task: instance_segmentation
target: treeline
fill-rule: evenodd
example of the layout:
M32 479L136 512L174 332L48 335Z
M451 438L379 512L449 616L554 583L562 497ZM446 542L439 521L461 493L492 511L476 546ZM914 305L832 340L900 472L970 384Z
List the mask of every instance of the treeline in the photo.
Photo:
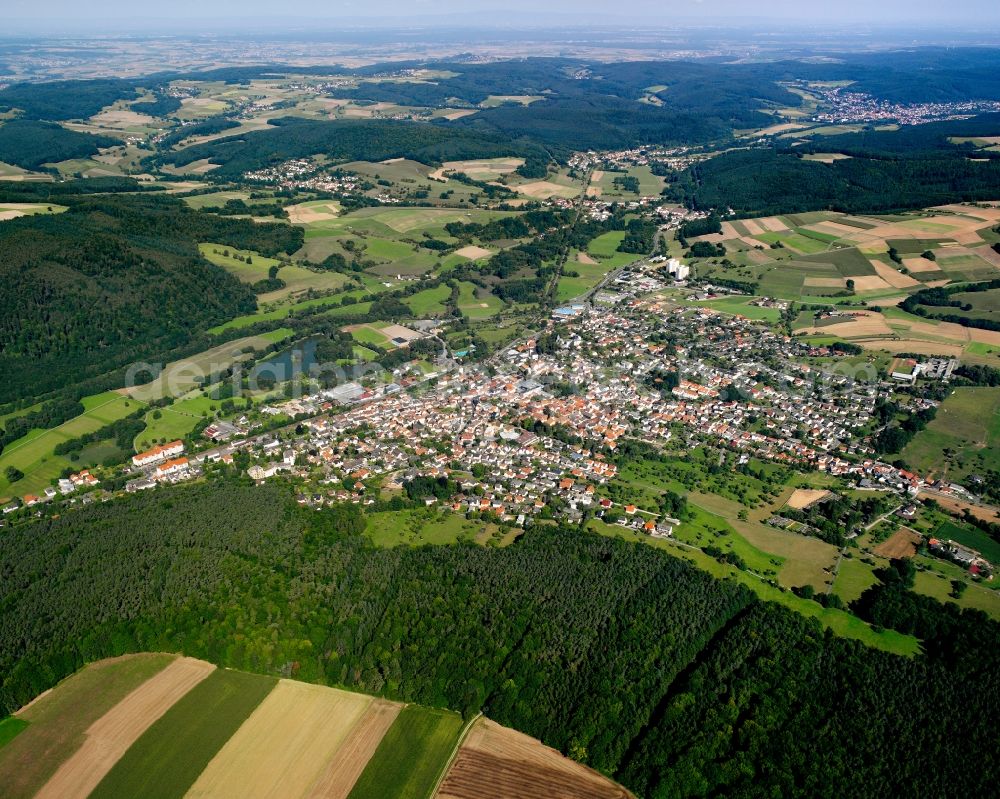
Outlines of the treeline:
M139 183L135 178L123 177L94 177L82 179L73 179L57 182L27 181L19 182L5 181L0 187L0 202L34 202L43 203L53 201L62 204L78 202L89 195L102 194L161 194L165 192L165 187Z
M810 526L815 530L815 536L828 543L838 546L843 546L852 534L860 533L863 528L891 509L896 503L895 496L886 496L880 493L872 496L851 497L844 495L837 495L804 509L783 508L782 515Z
M156 117L166 117L173 114L181 108L182 102L179 98L161 92L157 92L153 101L147 101L143 100L134 102L130 106L134 111Z
M676 234L676 238L680 241L704 235L720 233L722 229L721 220L717 214L713 213L706 217L687 221L680 225Z
M146 428L144 420L146 410L144 406L139 406L137 410L124 418L117 420L94 431L78 437L59 442L52 451L58 456L63 456L81 452L87 445L109 440L113 441L118 449L124 452L132 452L134 439Z
M138 95L135 82L112 78L101 78L89 80L66 80L37 83L15 83L0 91L0 110L18 109L24 119L57 121L88 118L99 112L105 107L121 99L135 99Z
M626 224L625 235L618 248L618 252L648 255L654 250L657 226L654 222L641 218L631 220Z
M853 797L987 795L999 774L994 725L1000 689L995 626L979 613L964 617L962 634L941 635L952 611L922 597L918 631L927 634L925 655L893 656L838 637L782 606L761 602L739 584L718 580L655 548L565 528L532 527L511 547L496 549L474 546L374 549L362 535L366 519L356 505L316 511L299 507L279 485L256 488L230 478L219 483L160 490L11 528L0 554L0 707L12 711L88 661L136 650L178 651L235 668L270 673L295 660L304 679L462 711L467 717L481 711L619 779L642 796L725 795L837 796L848 783ZM886 626L899 623L888 612L870 610ZM414 490L435 494L438 483ZM962 646L938 645L946 637Z
M894 403L886 401L879 404L875 410L875 414L884 426L873 439L872 443L876 452L883 455L899 453L917 433L924 429L936 416L937 407L931 407L907 414L898 424L894 419L899 412L899 407Z
M186 139L201 136L213 135L239 126L239 122L223 116L218 117L212 117L206 120L190 125L183 126L169 133L158 143L161 150L169 150Z
M1000 321L982 318L971 317L961 314L929 311L923 306L947 308L952 307L971 312L973 305L953 299L955 294L978 293L1000 288L1000 279L977 283L961 284L944 287L926 288L908 296L899 304L902 309L919 316L955 323L968 327L991 330L1000 330Z
M85 412L84 406L76 399L64 398L59 398L44 403L39 409L8 418L3 424L3 428L0 432L0 454L11 443L22 437L35 428L46 429L60 425Z

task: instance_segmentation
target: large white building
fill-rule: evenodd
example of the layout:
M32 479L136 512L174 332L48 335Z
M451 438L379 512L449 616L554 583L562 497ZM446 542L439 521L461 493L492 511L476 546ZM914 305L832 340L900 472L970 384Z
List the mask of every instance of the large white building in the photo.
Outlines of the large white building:
M136 467L144 467L153 465L181 454L184 450L184 443L180 440L176 440L156 447L133 456L132 461Z
M679 281L686 280L690 274L690 266L683 264L676 258L670 258L667 262L667 272Z

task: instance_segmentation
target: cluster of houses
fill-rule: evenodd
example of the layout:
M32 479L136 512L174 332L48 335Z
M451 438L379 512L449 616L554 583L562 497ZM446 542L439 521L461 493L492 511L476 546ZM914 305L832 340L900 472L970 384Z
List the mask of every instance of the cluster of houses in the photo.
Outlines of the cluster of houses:
M461 513L488 511L516 523L553 505L570 518L589 511L601 514L612 508L600 489L615 475L615 466L599 453L615 450L624 436L664 444L678 429L750 456L792 463L864 480L871 487L915 494L923 483L918 476L875 459L865 441L878 387L821 372L804 360L811 346L743 318L703 309L681 309L659 299L645 300L623 294L617 303L597 314L582 304L554 328L559 340L555 353L539 353L534 339L525 340L501 353L502 373L489 375L462 367L441 376L435 389L421 395L349 384L337 389L335 407L350 406L344 413L322 412L303 421L304 434L257 444L248 474L259 481L281 474L324 474L320 482L356 487L326 493L330 497L365 502L362 482L378 476L398 485L417 475L458 477L462 491L445 504ZM640 511L623 522L652 535L670 535L671 522L645 517ZM670 390L658 390L650 379L660 369L684 374ZM278 412L327 410L333 397L291 401L310 405L292 409L276 406ZM552 425L575 437L567 440L544 431ZM322 491L303 501L324 501Z
M317 191L349 195L360 190L361 178L355 174L338 172L333 174L319 168L309 159L293 159L271 167L244 173L243 179L249 182L280 186L284 188Z
M133 468L142 474L127 482L126 489L131 492L151 488L160 483L172 483L194 478L200 474L199 470L192 468L192 464L188 457L184 456L185 444L180 440L175 440L136 454L132 459Z
M648 535L669 536L677 522L628 505L618 514L605 486L617 475L611 456L626 438L660 446L679 435L739 452L742 463L753 457L854 477L864 486L915 495L924 484L918 475L876 460L868 442L879 386L809 364L814 346L748 319L703 308L681 307L657 296L642 296L657 279L646 267L625 270L597 307L581 303L557 310L547 329L556 346L540 348L532 337L504 348L485 370L458 364L436 375L435 383L420 394L406 391L405 381L373 385L349 382L312 395L264 407L263 413L300 421L296 428L251 437L245 420L211 423L203 433L211 448L186 455L184 441L172 441L133 455L129 492L197 477L209 462L233 463L235 453L245 457L247 474L257 482L290 475L305 482L300 501L314 505L340 501L369 502L364 483L377 477L386 485L401 485L417 476L450 477L460 489L443 504L460 513L489 513L516 524L542 513L575 520L588 514L607 515ZM63 493L97 482L86 470L59 483ZM680 280L682 264L670 260L665 271ZM933 365L936 375L948 369Z
M26 494L20 500L12 501L1 509L4 515L16 512L23 507L28 508L53 500L61 495L65 496L73 493L79 489L91 488L99 484L99 480L88 468L79 472L71 474L67 477L61 478L57 481L57 487L46 487L41 495Z
M591 151L575 153L568 161L569 168L579 171L586 171L590 169L605 169L622 171L634 166L643 166L655 163L662 164L673 170L682 171L696 161L704 159L703 155L689 153L691 148L683 147L666 148L659 146L651 145L616 151L602 152Z
M928 545L932 553L951 561L967 569L972 576L987 580L992 580L994 568L992 564L977 551L950 539L943 540L931 537L928 541Z

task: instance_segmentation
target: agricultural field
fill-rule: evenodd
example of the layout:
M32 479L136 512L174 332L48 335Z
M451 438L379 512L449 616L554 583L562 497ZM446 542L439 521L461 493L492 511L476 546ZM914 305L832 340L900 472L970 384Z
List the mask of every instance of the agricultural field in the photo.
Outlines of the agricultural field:
M62 213L68 210L66 206L55 204L31 203L0 203L0 222L26 216L41 214L51 214Z
M462 166L471 165L478 174L487 174L486 166L492 162L448 162L436 169L419 162L406 159L396 159L385 162L356 161L343 164L340 168L367 178L377 185L366 193L370 196L381 194L412 201L416 200L428 206L443 205L453 205L469 202L472 197L482 193L481 189L449 177L447 172L464 171ZM515 165L505 169L499 162L506 163L513 159L497 159L497 169L488 171L488 176L480 179L491 180L512 170L521 162L517 158Z
M299 301L292 304L270 304L253 313L240 316L209 329L207 333L218 334L233 329L240 329L254 325L261 322L277 322L285 319L295 312L311 308L326 306L339 306L349 297L356 299L361 295L386 290L379 284L376 289L367 289L363 291L349 292Z
M696 304L700 306L724 313L741 316L757 321L778 322L780 318L780 311L775 308L760 307L750 304L758 297L725 297L717 299L701 301Z
M607 272L638 260L641 256L636 254L619 252L617 248L621 245L625 235L624 231L612 231L601 235L591 241L587 248L586 255L592 260L597 261ZM577 264L566 267L575 269ZM578 254L577 263L582 263Z
M980 387L958 387L952 392L939 407L936 417L910 441L901 454L902 459L920 475L960 480L969 474L989 469L1000 469L1000 388Z
M446 179L449 173L464 173L475 180L486 181L497 180L502 177L512 174L517 169L524 164L524 159L518 158L495 158L486 159L444 162L441 167L429 174L434 180Z
M873 549L874 554L886 559L903 558L910 558L914 556L922 541L920 534L906 527L900 527L887 539Z
M311 787L322 775L327 764L371 705L372 697L282 679L211 760L186 794L191 799L202 797L244 799L273 796L299 797L308 795Z
M434 799L477 799L487 796L522 797L526 799L547 799L551 797L587 797L591 799L628 799L629 793L597 772L563 757L559 753L522 733L507 729L485 718L475 721L462 743L457 754Z
M399 799L422 799L430 795L453 754L463 727L461 716L451 712L409 705L403 709L382 740L349 794L349 799L384 799L387 795Z
M613 268L608 260L598 260L585 253L577 253L567 261L557 286L556 301L563 302L578 297L595 288ZM567 272L576 272L575 276L568 275ZM628 254L615 253L616 257ZM631 260L636 259L637 255L631 255Z
M185 794L215 754L234 734L278 682L275 678L217 669L170 707L128 750L114 765L90 795L91 799L113 799L124 796L141 796L147 799L171 799Z
M503 183L529 200L541 200L555 198L572 199L578 197L584 190L582 181L571 176L565 168L555 171L550 171L544 179L531 179L513 175L508 176L504 179Z
M693 239L724 245L731 266L722 270L716 263L720 258L694 260L699 276L717 276L759 282L761 294L808 302L840 297L860 297L872 303L890 305L933 280L982 280L1000 276L1000 257L990 249L991 235L990 226L1000 221L1000 209L953 205L903 215L860 217L830 212L815 212L723 222L721 233L704 235ZM890 249L896 249L901 263L889 259ZM928 251L934 254L935 260L920 257Z
M636 199L640 197L659 196L665 185L663 178L653 174L648 166L634 166L623 172L605 171L597 171L592 174L591 181L587 192L588 196L597 197L604 199ZM634 178L638 183L638 192L628 190L624 188L622 178Z
M412 311L417 318L433 318L441 316L447 311L447 303L451 295L451 290L445 283L418 293L406 298L404 302Z
M957 313L967 318L1000 321L1000 289L992 289L987 291L977 292L963 292L952 295L950 299L973 307L969 310L954 308L928 308L931 313Z
M0 720L0 749L15 738L24 729L28 726L27 722L15 717L8 717Z
M88 727L82 745L65 759L36 795L36 799L86 799L118 761L145 732L178 701L214 671L215 667L207 662L182 657L174 660L162 670L141 684Z
M95 431L129 415L145 405L143 400L124 396L116 392L106 392L83 398L84 413L56 427L44 430L36 429L8 445L0 455L0 497L8 497L12 495L39 494L68 467L85 468L88 464L83 461L72 463L66 458L54 454L55 447L61 443ZM12 466L24 474L24 478L11 485L4 471Z
M463 741L464 722L458 714L290 680L216 668L207 662L165 654L136 654L90 664L0 723L0 785L5 799L139 797L151 799L280 797L290 799L347 799L351 797L430 797L457 754L449 785L490 783L496 758L509 756L531 774L560 774L580 785L601 788L595 796L626 797L621 788L530 738L480 718ZM512 761L504 766L504 780L525 779L521 767Z
M794 325L796 334L830 336L849 341L869 350L883 350L891 352L910 352L970 359L977 362L998 364L997 359L988 357L1000 350L1000 333L911 315L895 307L883 307L881 311L852 311L848 314L816 321L811 312L803 313Z
M362 209L346 215L316 214L327 218L320 219L310 216L311 221L301 223L305 230L306 242L295 257L319 263L332 254L339 254L350 260L356 257L375 264L369 270L372 274L391 277L398 275L412 276L423 274L465 261L464 257L446 256L443 260L441 253L420 246L426 235L447 242L455 242L443 227L450 222L483 223L517 213L477 209L420 207L398 208L375 207Z
M177 655L159 654L130 655L90 664L20 710L14 718L27 723L26 727L0 750L0 779L5 799L30 799L44 786L64 761L83 746L89 728L134 691L177 659Z
M53 180L52 176L46 173L34 172L4 162L0 162L0 181L22 182L23 181L38 181L49 182Z
M328 271L315 271L293 264L284 265L277 259L265 257L254 251L245 251L210 243L199 244L202 255L210 262L225 269L243 282L251 285L269 277L269 270L273 267L279 267L278 278L286 283L283 288L260 295L259 299L261 303L279 302L297 294L312 290L319 292L333 291L342 288L348 279L338 272Z

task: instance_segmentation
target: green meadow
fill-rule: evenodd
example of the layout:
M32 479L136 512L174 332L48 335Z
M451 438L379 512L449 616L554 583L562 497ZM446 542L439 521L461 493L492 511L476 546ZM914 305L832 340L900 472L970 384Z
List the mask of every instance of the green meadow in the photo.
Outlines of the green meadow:
M6 447L0 455L0 497L8 497L12 495L39 494L68 468L80 469L90 465L83 460L73 463L67 458L54 454L55 447L60 443L95 431L136 411L146 403L111 391L81 399L85 412L56 427L44 430L35 429ZM8 467L13 467L24 474L24 478L11 485L5 473Z

